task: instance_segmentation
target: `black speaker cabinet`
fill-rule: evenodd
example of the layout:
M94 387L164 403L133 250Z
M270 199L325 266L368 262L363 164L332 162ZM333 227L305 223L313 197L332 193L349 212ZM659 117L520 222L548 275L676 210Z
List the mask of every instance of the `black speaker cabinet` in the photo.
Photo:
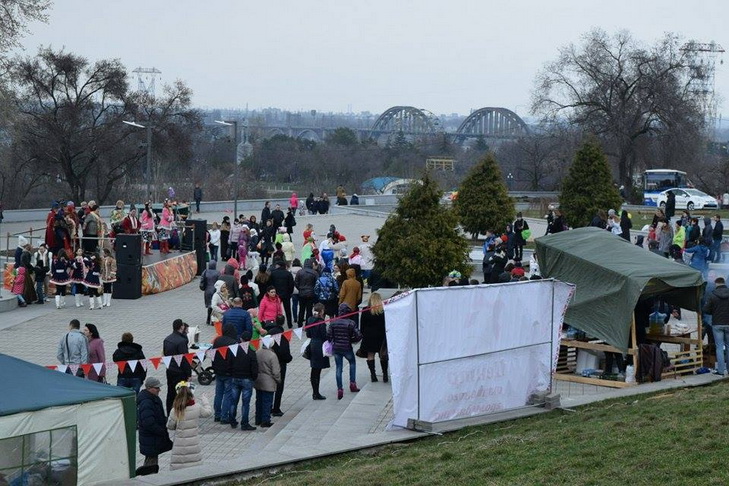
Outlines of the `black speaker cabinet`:
M117 265L141 265L142 240L141 235L137 234L120 234L116 236L115 244Z
M131 265L117 264L117 280L113 285L113 291L112 295L114 299L139 299L142 295L142 268L141 264L135 265Z

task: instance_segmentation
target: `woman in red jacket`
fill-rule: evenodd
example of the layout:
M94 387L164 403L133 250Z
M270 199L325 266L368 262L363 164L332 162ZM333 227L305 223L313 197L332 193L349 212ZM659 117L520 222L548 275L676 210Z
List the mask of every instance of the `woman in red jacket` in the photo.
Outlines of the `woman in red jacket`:
M266 293L262 299L259 306L258 315L259 320L263 323L269 321L275 322L277 316L284 314L282 302L275 289L273 286L269 286L266 291Z

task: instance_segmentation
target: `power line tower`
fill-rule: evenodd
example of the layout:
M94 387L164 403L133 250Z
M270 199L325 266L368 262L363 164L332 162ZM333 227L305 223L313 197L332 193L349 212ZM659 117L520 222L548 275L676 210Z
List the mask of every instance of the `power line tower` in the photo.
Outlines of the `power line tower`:
M131 72L138 74L137 75L138 90L146 93L153 97L155 96L155 83L157 76L161 74L161 71L153 67L151 68L146 68L138 67Z
M691 41L681 46L681 51L687 54L688 60L688 66L691 72L691 77L688 87L690 91L696 98L704 112L709 130L712 134L716 124L717 108L717 101L715 95L715 74L717 58L723 64L722 56L725 51L723 47L715 42L705 43Z

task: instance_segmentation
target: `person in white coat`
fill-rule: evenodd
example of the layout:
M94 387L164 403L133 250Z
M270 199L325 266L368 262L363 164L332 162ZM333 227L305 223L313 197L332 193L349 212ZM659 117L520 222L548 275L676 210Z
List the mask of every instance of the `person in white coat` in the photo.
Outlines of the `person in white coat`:
M202 462L202 457L199 436L199 419L212 416L213 411L208 398L205 394L200 395L197 402L193 393L193 385L185 381L177 384L176 388L177 392L167 424L168 429L175 430L170 465L170 470L175 470L198 465Z

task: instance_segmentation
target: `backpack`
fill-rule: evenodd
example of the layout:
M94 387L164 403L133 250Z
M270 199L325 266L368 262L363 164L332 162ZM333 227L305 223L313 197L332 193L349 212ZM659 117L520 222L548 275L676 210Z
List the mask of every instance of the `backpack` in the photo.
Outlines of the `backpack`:
M315 293L317 297L320 301L328 301L334 298L333 294L337 291L334 286L334 278L327 276L321 276L317 281L315 288Z

